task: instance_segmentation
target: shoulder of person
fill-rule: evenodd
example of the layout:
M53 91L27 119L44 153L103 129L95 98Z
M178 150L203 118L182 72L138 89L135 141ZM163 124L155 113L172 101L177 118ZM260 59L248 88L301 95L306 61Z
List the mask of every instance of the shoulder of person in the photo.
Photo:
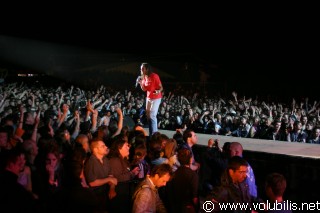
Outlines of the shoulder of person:
M150 77L158 77L160 76L156 73L154 72L150 74Z
M133 199L139 195L137 194L151 194L152 188L151 190L151 186L144 181L141 183L142 184L138 186L133 196Z
M117 164L121 164L122 159L116 156L109 158L108 159L109 164L113 164L111 165Z

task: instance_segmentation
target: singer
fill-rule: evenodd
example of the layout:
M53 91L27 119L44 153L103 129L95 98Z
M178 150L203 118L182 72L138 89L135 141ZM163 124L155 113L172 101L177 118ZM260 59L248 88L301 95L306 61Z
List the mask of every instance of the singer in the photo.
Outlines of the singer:
M157 132L158 130L157 125L157 115L160 103L161 103L163 88L159 75L155 73L153 73L150 64L146 63L142 63L140 69L141 73L141 77L137 79L139 82L140 86L142 90L147 92L146 101L146 113L148 121L149 129L149 136L151 137L153 133Z

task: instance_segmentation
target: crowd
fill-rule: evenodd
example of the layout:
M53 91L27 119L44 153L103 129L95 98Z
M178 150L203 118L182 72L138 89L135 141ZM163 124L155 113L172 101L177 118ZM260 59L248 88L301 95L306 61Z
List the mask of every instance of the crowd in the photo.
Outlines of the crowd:
M183 94L184 89L177 88L170 92L165 92L159 110L157 117L158 125L158 129L173 130L186 128L192 128L195 132L216 135L228 135L239 137L255 138L282 141L313 143L319 143L320 110L319 103L315 100L311 102L307 97L297 101L293 98L290 103L282 102L278 102L248 98L243 97L239 98L236 92L232 92L232 96L228 98L219 96L209 97L196 92ZM53 115L57 117L59 113L63 115L61 105L65 103L68 107L68 111L65 119L72 121L74 114L79 110L80 116L84 116L87 102L92 102L92 108L97 110L97 124L95 128L103 123L108 126L110 121L117 120L117 113L114 108L121 108L124 118L130 117L136 124L147 127L148 123L146 119L145 104L145 95L140 93L131 91L117 92L103 86L95 90L85 91L78 88L43 88L29 87L22 85L20 87L15 84L11 84L1 88L0 104L0 118L2 121L8 117L17 117L18 109L18 105L25 104L25 109L34 113L38 108L40 111L40 120L44 117L45 112ZM87 120L91 123L91 118Z
M259 198L254 181L254 174L249 164L242 157L242 145L237 143L225 144L221 150L218 145L209 147L206 153L194 153L192 146L198 143L196 133L233 136L294 142L319 143L320 125L319 107L316 101L312 103L306 98L298 103L294 98L291 103L277 103L243 97L239 98L236 92L232 93L231 99L220 97L206 97L199 93L188 95L179 90L164 93L157 117L159 131L149 137L143 128L147 124L144 104L146 96L132 91L117 92L102 86L94 90L84 90L72 86L53 88L49 88L37 85L29 85L13 83L0 85L0 155L1 171L0 182L1 188L0 195L1 206L17 211L62 212L141 212L152 211L156 208L160 211L178 212L195 211L199 210L199 193L217 202L227 202L226 197L220 198L224 191L232 192L231 197L239 192L230 185L234 177L236 182L252 181L244 185L241 191L246 199L238 201L253 203ZM177 131L173 138L160 133L162 129ZM134 121L134 126L129 126L124 122L129 118ZM285 188L282 183L281 189L276 196L282 196ZM240 176L233 176L238 172Z

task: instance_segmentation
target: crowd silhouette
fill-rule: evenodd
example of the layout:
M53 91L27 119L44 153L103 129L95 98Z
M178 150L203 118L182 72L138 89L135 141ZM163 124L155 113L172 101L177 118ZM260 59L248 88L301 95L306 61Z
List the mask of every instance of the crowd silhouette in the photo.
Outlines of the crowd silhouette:
M165 209L180 212L190 209L195 212L200 209L199 196L212 195L214 189L221 186L220 178L227 169L238 170L238 165L251 168L245 160L231 158L242 154L231 154L240 144L228 146L225 143L223 148L211 141L206 153L201 153L201 163L195 160L192 145L197 144L196 133L274 140L281 142L320 143L320 108L317 100L299 99L292 98L290 102L277 102L248 97L240 97L235 90L227 98L219 95L197 92L188 92L180 85L169 91L164 87L164 93L157 116L159 132L149 136L144 128L148 128L145 107L145 95L133 90L120 91L108 88L104 85L88 90L66 84L56 87L49 87L39 84L26 84L22 82L2 82L0 86L0 144L1 180L0 199L1 205L18 212L26 209L36 212L130 212L133 204L132 197L138 185L149 177L154 181L167 173L159 174L159 165L168 164L172 170L169 174L172 178L166 186L157 189ZM161 134L161 129L177 131L173 138ZM166 199L172 190L176 192L175 199ZM189 190L186 196L181 196L181 189ZM188 182L181 177L188 177L189 183L194 183L187 189ZM177 202L184 207L177 210ZM258 198L256 192L251 196Z

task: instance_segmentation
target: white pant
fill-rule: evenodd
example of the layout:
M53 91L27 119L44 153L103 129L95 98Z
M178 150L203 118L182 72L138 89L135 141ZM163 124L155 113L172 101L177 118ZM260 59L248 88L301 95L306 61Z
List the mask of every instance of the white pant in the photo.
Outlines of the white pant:
M152 99L148 98L146 100L146 113L148 121L149 127L149 136L152 136L153 133L158 131L157 125L157 115L160 103L161 103L161 98L156 99Z

